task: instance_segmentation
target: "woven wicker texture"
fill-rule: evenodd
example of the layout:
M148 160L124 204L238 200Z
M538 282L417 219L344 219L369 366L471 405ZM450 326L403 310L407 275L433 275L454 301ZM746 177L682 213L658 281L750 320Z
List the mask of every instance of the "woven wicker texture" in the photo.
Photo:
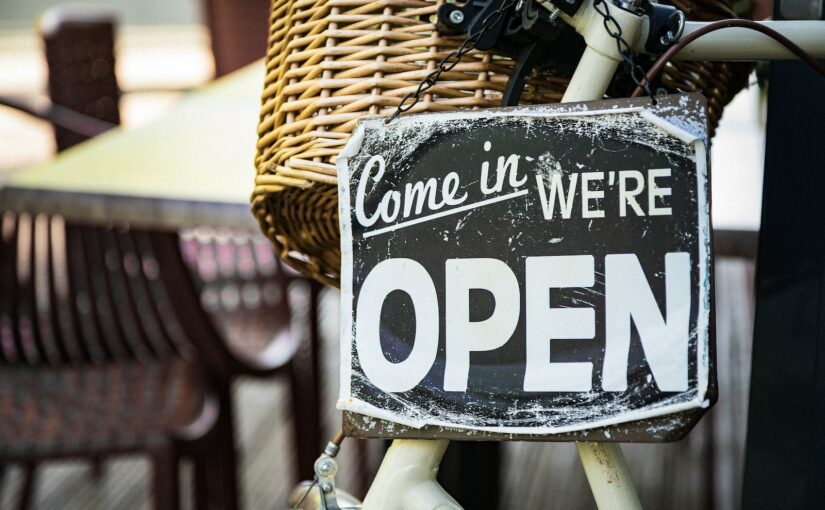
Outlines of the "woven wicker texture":
M199 417L203 403L203 386L197 375L197 366L178 360L144 364L130 363L64 368L43 368L13 367L0 371L0 444L5 456L60 455L87 455L94 453L139 449L148 436L181 430Z
M461 44L463 37L444 37L435 32L435 16L440 0L273 0L256 163L257 173L251 206L260 226L285 261L302 272L325 283L338 286L340 261L335 159L359 119L367 114L391 114L397 105L444 56ZM497 107L514 62L508 58L473 50L432 88L410 112L437 111ZM749 66L736 64L679 63L668 67L663 82L670 91L702 91L708 99L712 130L726 104L746 83ZM559 102L570 77L533 73L520 100L526 104ZM689 19L702 20L736 17L724 0L675 0L674 5L685 11Z

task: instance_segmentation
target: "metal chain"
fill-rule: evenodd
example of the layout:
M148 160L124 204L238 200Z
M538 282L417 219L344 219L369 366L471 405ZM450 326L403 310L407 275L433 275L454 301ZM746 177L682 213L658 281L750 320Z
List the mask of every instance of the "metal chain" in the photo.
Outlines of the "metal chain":
M482 21L479 31L465 39L459 47L448 54L439 62L435 69L426 75L421 81L415 91L404 96L392 115L386 119L384 123L391 123L400 115L410 110L420 101L421 95L436 84L442 73L451 71L467 53L473 50L480 39L490 30L499 24L504 19L506 11L516 4L515 0L510 0L502 4L495 12L491 13Z
M608 34L615 39L619 53L630 70L630 77L637 86L643 88L645 92L652 100L656 105L656 99L650 87L650 83L646 80L646 71L642 66L635 62L629 43L623 37L623 32L621 27L615 17L613 17L610 13L608 0L594 0L593 7L603 17L603 24ZM604 12L599 8L600 4L604 6Z

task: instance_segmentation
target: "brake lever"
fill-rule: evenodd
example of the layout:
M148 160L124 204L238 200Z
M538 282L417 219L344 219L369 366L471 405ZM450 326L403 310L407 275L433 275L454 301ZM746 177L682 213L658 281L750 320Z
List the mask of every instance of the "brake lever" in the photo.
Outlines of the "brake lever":
M523 0L519 0L504 20L484 33L474 46L477 50L492 50L511 57L515 63L502 96L501 106L517 105L527 79L537 66L575 64L584 49L584 43L574 30L559 19L560 12L574 13L584 0L551 0ZM442 4L437 11L437 29L441 34L452 35L463 33L470 37L479 32L485 20L510 0L467 1L464 5ZM556 4L563 7L555 8Z

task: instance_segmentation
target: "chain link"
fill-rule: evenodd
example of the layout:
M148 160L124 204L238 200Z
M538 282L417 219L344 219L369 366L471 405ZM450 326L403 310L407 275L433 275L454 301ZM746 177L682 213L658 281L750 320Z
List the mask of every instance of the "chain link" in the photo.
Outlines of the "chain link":
M609 2L606 0L594 0L593 7L603 17L603 24L607 32L616 42L618 51L630 71L630 77L637 86L643 88L645 92L652 100L655 105L656 99L650 87L650 83L646 80L646 71L642 66L635 62L629 43L623 37L623 32L621 27L615 17L610 14ZM599 8L600 4L604 6L604 11Z
M421 95L436 84L442 73L451 71L461 60L465 55L474 49L476 45L487 32L497 26L504 18L507 11L516 4L515 0L511 0L503 3L495 12L491 13L482 21L479 31L465 39L459 47L448 54L439 62L435 69L426 75L421 81L415 91L404 96L392 115L386 119L384 123L391 123L400 115L410 110L420 101Z

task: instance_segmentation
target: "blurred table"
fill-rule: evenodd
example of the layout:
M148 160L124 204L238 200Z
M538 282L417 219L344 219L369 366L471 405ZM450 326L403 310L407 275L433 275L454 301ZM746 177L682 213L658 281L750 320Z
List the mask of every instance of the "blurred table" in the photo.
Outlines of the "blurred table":
M130 130L118 128L61 154L50 162L12 174L0 186L0 208L17 212L59 214L70 220L95 223L127 222L134 226L168 229L197 225L258 228L249 207L249 199L254 183L254 157L261 90L264 74L263 62L257 62L241 70L189 94L164 117L139 129Z

